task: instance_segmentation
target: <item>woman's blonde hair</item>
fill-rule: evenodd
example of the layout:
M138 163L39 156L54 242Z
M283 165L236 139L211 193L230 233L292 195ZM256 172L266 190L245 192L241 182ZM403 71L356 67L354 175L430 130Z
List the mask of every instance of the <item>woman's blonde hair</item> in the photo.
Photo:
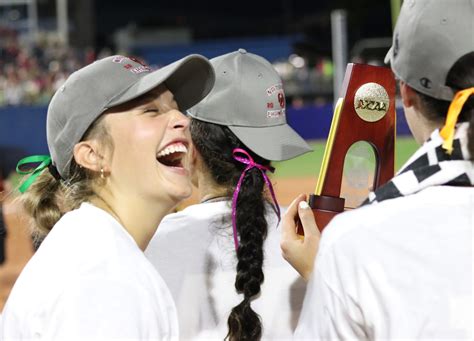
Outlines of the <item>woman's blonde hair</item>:
M24 194L19 198L26 212L31 219L32 236L36 245L41 242L44 238L51 230L58 220L67 212L77 208L84 202L89 200L94 194L93 185L98 183L101 174L81 167L75 162L73 157L71 162L70 171L70 176L66 179L57 180L47 168L39 175ZM84 135L83 140L94 138L98 140L103 146L113 152L113 141L111 136L104 121L105 115L102 115L94 122Z

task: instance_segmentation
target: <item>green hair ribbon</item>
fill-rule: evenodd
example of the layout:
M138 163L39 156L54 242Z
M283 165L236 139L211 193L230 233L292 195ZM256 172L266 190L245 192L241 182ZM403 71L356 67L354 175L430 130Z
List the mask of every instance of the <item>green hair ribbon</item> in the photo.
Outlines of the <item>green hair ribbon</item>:
M24 193L28 189L35 180L40 173L51 164L51 157L48 155L35 155L27 157L22 159L17 163L16 170L17 174L26 175L31 174L22 184L19 188L20 193ZM30 164L36 164L39 163L39 165L35 168L30 168L27 170L21 170L22 166Z

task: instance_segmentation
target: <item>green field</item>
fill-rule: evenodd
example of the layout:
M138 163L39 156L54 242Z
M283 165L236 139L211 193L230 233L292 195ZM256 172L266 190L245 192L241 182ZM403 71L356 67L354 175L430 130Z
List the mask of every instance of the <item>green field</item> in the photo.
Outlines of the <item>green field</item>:
M313 147L314 151L291 160L277 162L273 162L273 165L276 169L274 177L300 177L315 176L318 174L323 156L326 141L321 140L311 141L310 144ZM412 137L397 137L395 153L396 153L395 157L396 169L397 170L405 163L418 147L418 145Z

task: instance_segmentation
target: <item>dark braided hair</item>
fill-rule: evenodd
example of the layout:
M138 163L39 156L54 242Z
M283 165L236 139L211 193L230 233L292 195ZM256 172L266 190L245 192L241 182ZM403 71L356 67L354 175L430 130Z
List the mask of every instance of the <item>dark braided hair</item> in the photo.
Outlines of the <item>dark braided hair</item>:
M259 316L251 307L252 298L259 294L261 285L265 279L262 268L264 256L263 251L263 244L267 234L267 222L265 218L265 183L260 170L254 168L247 171L242 183L237 202L236 219L237 229L240 241L237 253L237 271L235 283L236 291L244 295L243 301L233 308L228 319L228 332L226 339L231 341L240 340L259 340L262 335L262 324ZM270 161L263 159L250 150L225 126L200 121L192 118L190 127L193 143L201 155L215 182L220 185L224 186L228 189L227 196L231 197L241 175L246 166L233 158L233 148L241 148L246 150L258 164L270 166Z
M463 89L469 88L474 86L474 52L470 52L460 58L451 68L448 73L446 81L446 85L451 87L456 92ZM424 116L429 120L435 122L441 121L443 124L446 117L450 103L449 101L439 100L415 90L420 98L423 109ZM474 159L474 96L471 96L464 105L457 122L469 122L468 137L468 149L472 159Z

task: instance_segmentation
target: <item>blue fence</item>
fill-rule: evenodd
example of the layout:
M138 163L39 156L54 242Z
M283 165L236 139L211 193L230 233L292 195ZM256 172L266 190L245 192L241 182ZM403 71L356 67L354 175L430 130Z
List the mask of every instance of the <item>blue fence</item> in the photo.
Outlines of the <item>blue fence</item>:
M28 154L43 154L48 153L46 138L46 107L39 107L10 107L0 108L0 146L7 146L20 147ZM328 134L332 117L332 104L328 104L320 107L309 106L300 108L288 108L287 117L289 123L303 138L308 140L319 139L325 139ZM406 135L410 134L405 118L402 110L397 110L397 135Z
M42 106L35 107L27 106L20 106L18 107L12 107L0 108L0 146L7 146L20 147L28 154L43 154L48 153L46 138L46 112L47 108Z

